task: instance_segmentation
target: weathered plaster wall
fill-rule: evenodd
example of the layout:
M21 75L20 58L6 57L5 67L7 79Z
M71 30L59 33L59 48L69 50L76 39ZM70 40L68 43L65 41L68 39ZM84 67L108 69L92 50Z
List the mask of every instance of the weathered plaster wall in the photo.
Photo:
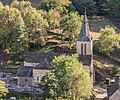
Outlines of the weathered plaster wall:
M18 77L18 85L34 85L34 82L33 77ZM25 83L26 78L27 80Z
M42 77L46 75L46 73L50 72L50 70L45 70L37 69L33 69L33 75L35 84L36 83L40 83ZM39 80L37 78L38 76Z
M93 47L92 42L87 42L77 41L76 45L77 53L80 54L81 54L81 44L83 44L83 47L85 43L86 45L86 55L92 55L93 53L93 49L92 45ZM83 54L84 52L84 46L83 48Z

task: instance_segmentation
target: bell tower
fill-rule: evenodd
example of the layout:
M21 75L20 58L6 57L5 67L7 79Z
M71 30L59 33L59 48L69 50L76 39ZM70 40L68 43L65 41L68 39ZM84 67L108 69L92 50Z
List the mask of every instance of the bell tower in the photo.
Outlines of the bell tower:
M86 11L85 9L84 20L83 18L82 26L79 37L78 38L76 46L77 46L77 53L81 55L92 55L93 54L93 50L92 47L93 49L92 39L90 37L90 32L87 18Z
M83 68L87 69L88 71L89 69L90 75L91 79L92 78L94 84L94 82L95 78L93 77L95 77L93 69L93 42L90 36L90 32L87 18L86 11L85 9L85 11L84 18L82 22L82 25L81 30L76 43L76 51L79 56L78 60L79 58L79 62L80 60L83 64Z

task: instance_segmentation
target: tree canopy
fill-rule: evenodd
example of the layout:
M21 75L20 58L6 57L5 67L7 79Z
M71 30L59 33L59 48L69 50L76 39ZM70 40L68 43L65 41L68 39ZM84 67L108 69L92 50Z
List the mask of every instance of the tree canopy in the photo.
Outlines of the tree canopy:
M60 26L61 17L60 12L55 9L50 9L48 12L47 17L50 29L54 29Z
M77 11L81 14L84 14L84 10L86 7L87 11L87 14L90 15L96 15L97 11L97 9L96 2L93 0L72 0L72 2Z
M26 52L27 44L26 45L27 39L27 34L24 29L25 27L25 25L23 19L19 10L15 8L11 8L8 6L4 6L1 12L0 13L0 26L1 24L0 30L1 36L0 34L1 41L0 43L3 48L4 48L5 52L6 52L11 55L11 57L15 60L13 56L17 55L19 54L20 56ZM19 58L18 56L18 58L17 61Z
M17 61L21 61L24 59L25 55L28 51L29 44L30 42L39 44L44 45L46 41L45 36L48 25L47 19L41 13L41 11L37 10L30 5L32 4L28 1L22 1L18 2L17 0L14 0L9 7L8 5L2 6L4 5L0 2L0 35L1 33L0 37L1 41L0 42L1 47L3 48L6 53L10 54L11 57L14 62Z
M60 97L66 99L71 99L75 100L84 99L89 99L92 95L92 82L90 78L89 73L88 71L82 68L82 63L80 63L77 59L78 56L76 55L60 55L62 56L55 57L52 62L51 65L52 66L54 70L53 69L52 75L54 75L54 79L53 77L48 77L48 73L45 77L47 77L42 79L42 83L46 84L46 80L48 83L50 87L52 85L50 84L54 84L49 82L52 82L51 79L54 80L56 80L54 85L52 86L54 86L53 90L54 92L52 93L56 93L52 96L54 97L54 95L58 98ZM44 87L47 85L41 85ZM49 75L51 75L50 73Z
M15 1L13 1L11 5L12 7L16 7L21 13L23 19L25 23L26 29L27 33L28 31L29 38L29 42L38 43L44 44L45 40L44 36L46 33L46 29L48 26L48 24L47 19L43 18L43 17L40 12L41 11L37 10L30 5L32 4L28 1L19 1L21 2ZM19 3L15 3L17 2L18 2Z
M73 47L76 40L80 31L81 26L82 22L82 17L77 13L79 12L71 12L68 14L63 16L61 22L61 27L63 31L63 35L65 38L69 38L69 46L70 48Z
M104 54L108 54L116 49L120 48L120 37L119 33L116 32L114 28L108 28L106 27L105 29L101 29L101 32L100 30L101 35L99 39L101 39L99 41L100 45L99 49L100 51L106 53Z
M60 10L61 9L64 7L70 6L69 5L71 2L68 0L41 0L41 2L39 8L44 10L49 11L51 9L55 9L55 8Z
M8 93L8 89L5 87L5 83L2 81L0 81L0 99L3 95L4 96Z

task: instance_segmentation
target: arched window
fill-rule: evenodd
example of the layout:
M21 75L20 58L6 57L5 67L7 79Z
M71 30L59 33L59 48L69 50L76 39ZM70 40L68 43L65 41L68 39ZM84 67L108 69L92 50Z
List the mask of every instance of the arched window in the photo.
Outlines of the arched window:
M86 44L84 44L84 52L85 56L87 51L86 50Z
M83 55L83 44L81 44L81 55Z

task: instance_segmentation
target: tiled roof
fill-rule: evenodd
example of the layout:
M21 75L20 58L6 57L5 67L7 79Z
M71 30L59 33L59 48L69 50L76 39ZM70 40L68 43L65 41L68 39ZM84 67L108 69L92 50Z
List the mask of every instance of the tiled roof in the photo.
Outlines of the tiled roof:
M35 68L46 69L51 69L50 63L55 56L58 56L62 54L60 53L50 53L36 52L30 52L27 56L25 60L26 62L35 63L40 63L36 66L35 67Z
M17 76L28 77L32 77L33 72L32 68L28 67L22 67L18 69L18 71Z
M26 62L35 63L40 63L33 68L46 69L52 69L50 63L55 56L63 55L60 53L49 53L35 52L30 52L27 56L25 60ZM85 65L91 65L92 56L90 55L79 55L78 60L82 62L84 66ZM70 54L69 54L67 55L72 55Z
M25 60L25 61L30 62L42 63L47 60L49 60L47 61L51 60L56 56L58 56L62 54L60 53L50 53L36 52L32 52L28 53L28 54Z
M108 95L109 97L115 93L120 87L120 77L119 77L116 82L111 85L107 90ZM120 94L119 93L119 95L120 95Z

